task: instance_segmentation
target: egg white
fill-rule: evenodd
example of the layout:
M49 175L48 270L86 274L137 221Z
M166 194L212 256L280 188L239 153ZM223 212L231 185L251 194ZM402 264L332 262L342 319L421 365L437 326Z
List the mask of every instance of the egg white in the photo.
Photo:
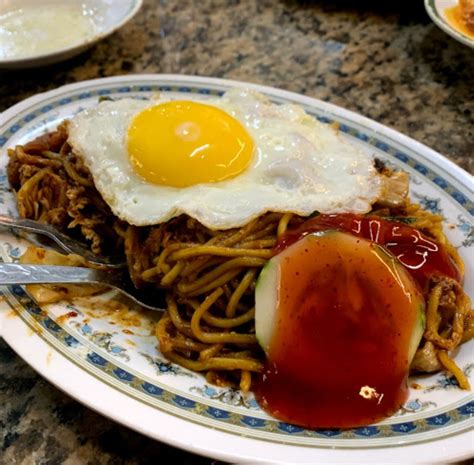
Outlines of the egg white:
M170 187L149 183L135 173L129 161L126 142L128 128L134 116L146 108L166 100L147 101L128 99L116 101L105 101L90 109L84 110L69 121L69 143L75 153L83 159L93 178L94 184L116 216L133 225L141 226L158 224L185 213L210 229L227 229L242 226L265 212L290 212L305 216L317 211L324 213L352 212L367 213L380 194L381 181L370 156L341 136L335 129L318 121L297 105L275 105L262 95L246 89L232 89L220 98L206 99L205 103L223 109L243 124L253 139L256 149L250 166L238 176L221 182L202 184L182 188Z

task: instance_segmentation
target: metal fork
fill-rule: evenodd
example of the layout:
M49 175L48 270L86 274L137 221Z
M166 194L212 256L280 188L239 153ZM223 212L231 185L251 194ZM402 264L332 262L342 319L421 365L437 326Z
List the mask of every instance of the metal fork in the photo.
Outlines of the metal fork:
M98 256L91 252L87 246L72 238L60 232L53 226L33 220L16 218L4 215L0 215L0 226L32 232L44 235L53 240L61 248L66 252L82 256L85 259L92 264L98 265L112 269L124 268L126 264L123 257L105 256Z
M107 286L117 290L124 294L136 303L148 309L162 312L165 310L159 307L162 297L159 291L137 290L133 285L127 272L123 270L106 271L87 268L77 267L46 265L36 265L5 263L0 263L0 286L7 285L22 284L98 284Z

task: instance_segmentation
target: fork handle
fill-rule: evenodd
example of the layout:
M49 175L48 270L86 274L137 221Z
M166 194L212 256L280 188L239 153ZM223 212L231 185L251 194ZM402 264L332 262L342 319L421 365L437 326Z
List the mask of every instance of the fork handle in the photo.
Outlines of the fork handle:
M16 229L42 234L53 240L68 253L77 253L81 255L85 252L89 253L91 252L75 243L70 238L59 231L57 229L46 223L41 223L34 220L10 217L5 215L0 215L0 225L10 227Z
M4 226L45 235L56 243L64 252L80 255L88 261L100 265L105 265L109 268L124 268L125 264L123 260L119 261L115 258L99 257L92 252L88 247L81 244L77 241L64 234L51 225L46 223L41 223L37 221L29 219L16 218L4 215L0 215L0 226Z
M117 290L129 297L131 300L143 307L154 311L163 312L163 308L157 306L157 298L156 294L143 293L136 289L131 282L127 272L114 272L78 267L47 265L38 265L11 263L0 263L0 286L7 285L22 284L101 284Z
M46 230L48 225L40 223L36 221L28 219L18 218L12 217L5 215L0 215L0 225L21 229L32 232L38 232L38 231L42 233Z
M101 283L105 281L105 276L103 271L88 268L64 266L46 265L32 265L5 263L0 263L0 285L27 284L50 284L59 283L63 284L84 283Z
M0 263L0 286L7 285L22 284L99 284L107 286L117 290L128 296L131 300L145 308L155 311L163 312L164 310L156 305L156 296L143 293L143 295L135 289L127 274L123 272L112 272L87 268L78 267L47 265L38 265L11 263Z

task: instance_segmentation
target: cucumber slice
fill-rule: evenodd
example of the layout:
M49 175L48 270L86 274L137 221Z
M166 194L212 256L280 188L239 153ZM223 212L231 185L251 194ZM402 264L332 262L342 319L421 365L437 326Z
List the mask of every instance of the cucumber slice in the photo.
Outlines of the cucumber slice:
M332 235L337 235L339 240L367 243L367 251L369 246L384 262L391 271L393 275L398 277L399 282L406 292L410 294L413 307L417 312L416 321L413 326L408 349L408 361L411 363L422 337L425 327L425 303L414 280L402 264L391 254L381 246L365 239L361 239L346 233L331 230L323 233L309 234L268 261L262 270L257 282L255 291L256 307L255 319L256 329L256 336L259 344L268 356L272 340L278 325L278 312L280 301L280 287L282 271L285 260L308 241L314 240L315 236L322 237ZM304 270L302 270L302 279L304 279Z
M267 354L269 350L269 345L275 328L276 318L276 313L279 304L278 299L279 295L280 269L280 262L276 255L266 263L261 272L257 281L255 290L256 302L255 324L256 326L256 337L259 344Z
M380 245L374 243L375 251L390 268L394 274L397 274L404 287L413 295L414 301L413 305L417 305L418 310L416 322L413 329L408 350L408 359L410 364L414 357L424 333L426 325L425 302L423 298L417 289L412 289L416 286L413 279L402 264L393 255Z

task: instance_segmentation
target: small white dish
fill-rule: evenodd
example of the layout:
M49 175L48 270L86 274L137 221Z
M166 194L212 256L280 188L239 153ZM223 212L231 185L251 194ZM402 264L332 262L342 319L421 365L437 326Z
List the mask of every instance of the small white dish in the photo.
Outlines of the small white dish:
M42 13L46 10L51 10L51 29L55 31L54 24L54 14L58 15L58 12L69 13L71 24L83 16L85 29L80 36L75 37L64 28L62 36L58 42L58 48L46 48L42 50L40 46L32 47L34 51L27 54L16 51L12 53L0 53L0 69L18 69L42 66L58 62L72 57L86 50L102 39L116 31L132 18L138 11L142 4L142 0L45 0L40 2L36 0L0 0L0 17L11 18L11 14L16 16L18 23L29 20L30 33L23 39L30 40L35 35L30 32L36 25L34 19L35 12ZM43 35L40 26L38 32L44 40L55 39L47 30ZM8 34L4 32L3 37L0 37L0 48L3 40L6 47ZM21 30L10 23L10 30ZM81 13L78 19L77 12ZM2 24L0 21L0 34ZM23 14L18 14L19 9Z
M427 13L435 24L446 33L459 42L469 47L474 48L474 39L466 35L461 31L455 28L449 21L446 15L446 10L455 6L458 4L458 0L425 0L424 2Z

